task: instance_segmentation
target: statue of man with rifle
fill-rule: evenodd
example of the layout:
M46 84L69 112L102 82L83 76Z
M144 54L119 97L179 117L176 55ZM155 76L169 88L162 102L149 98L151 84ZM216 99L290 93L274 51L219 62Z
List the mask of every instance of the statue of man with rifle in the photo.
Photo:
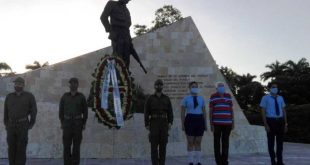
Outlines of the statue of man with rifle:
M113 52L111 56L107 54L102 57L92 75L94 77L94 81L92 81L92 86L90 90L90 94L88 100L88 106L92 108L99 120L101 122L111 128L120 128L124 126L124 121L130 119L133 113L132 109L134 84L134 79L130 74L129 68L130 62L130 54L139 63L145 73L147 72L140 60L138 55L133 45L129 29L131 25L131 20L130 13L126 5L131 0L121 0L115 1L109 0L106 5L100 19L105 29L109 34L109 38L112 43Z
M135 58L140 65L146 74L147 72L139 58L139 57L132 43L132 39L131 38L129 29L131 25L131 18L130 13L126 5L130 0L122 0L114 1L110 0L106 5L100 19L105 29L109 34L109 38L112 42L113 54L116 55L120 56L124 61L127 67L127 69L129 69L130 59L130 53Z

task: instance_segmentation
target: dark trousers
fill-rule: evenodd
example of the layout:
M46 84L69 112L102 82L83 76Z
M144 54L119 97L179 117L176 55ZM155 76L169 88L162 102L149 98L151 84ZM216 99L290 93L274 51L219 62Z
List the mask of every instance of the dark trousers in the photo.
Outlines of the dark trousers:
M130 49L132 45L131 40L130 32L129 29L124 28L115 26L112 27L112 32L113 36L110 37L112 41L113 54L115 54L121 57L124 61L127 67L128 68L129 68L130 60Z
M267 132L268 145L268 149L272 164L276 164L275 155L277 158L278 165L279 164L283 164L283 155L282 157L283 151L283 146L284 128L284 119L282 118L279 119L267 118L267 123L270 129L270 132ZM274 149L275 141L276 139L276 155Z
M82 139L82 125L77 125L79 126L71 127L64 127L63 130L63 142L64 152L63 150L64 165L79 165L80 161L80 147Z
M218 165L228 165L228 161L229 145L229 138L232 128L232 126L224 126L214 125L214 152L216 163Z
M28 141L28 128L27 128L24 126L16 126L12 127L8 127L7 130L7 134L8 152L9 164L12 165L25 165L26 163L26 152Z
M149 138L151 145L151 153L152 165L165 165L166 151L166 147L168 140L168 124L167 119L151 119L150 124L150 131Z

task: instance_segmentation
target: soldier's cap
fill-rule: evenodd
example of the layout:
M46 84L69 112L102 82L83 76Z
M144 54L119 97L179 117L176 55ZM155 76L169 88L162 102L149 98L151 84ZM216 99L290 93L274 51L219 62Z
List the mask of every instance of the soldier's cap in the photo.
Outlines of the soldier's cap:
M163 85L163 81L160 79L159 79L155 81L154 85Z
M72 78L70 78L69 83L78 83L78 79L74 77Z
M19 83L23 83L24 85L25 81L22 77L18 77L12 82L17 83L18 82Z

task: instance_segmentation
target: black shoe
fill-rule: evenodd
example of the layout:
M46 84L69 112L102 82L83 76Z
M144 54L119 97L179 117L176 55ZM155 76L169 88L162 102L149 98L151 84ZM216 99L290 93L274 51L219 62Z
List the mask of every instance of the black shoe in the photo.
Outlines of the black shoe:
M189 165L195 165L193 163L189 163Z
M196 165L202 165L199 161Z
M278 162L276 165L285 165L283 162L281 163Z

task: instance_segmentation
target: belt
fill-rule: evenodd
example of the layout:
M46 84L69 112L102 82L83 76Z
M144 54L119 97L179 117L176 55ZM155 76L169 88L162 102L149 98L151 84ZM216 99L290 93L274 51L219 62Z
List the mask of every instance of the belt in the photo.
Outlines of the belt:
M151 117L151 119L161 118L166 119L167 117L167 115L165 114L152 114Z
M14 123L18 123L28 121L28 117L23 117L25 118L14 119L10 118L9 121L9 122Z
M77 119L82 119L82 115L72 116L70 116L64 115L64 119L68 120Z
M111 25L112 30L114 29L112 28L117 29L123 29L127 31L131 31L129 29L129 27L122 26L118 25Z
M277 118L272 118L268 117L265 119L270 120L278 121L283 120L285 119L283 117Z

